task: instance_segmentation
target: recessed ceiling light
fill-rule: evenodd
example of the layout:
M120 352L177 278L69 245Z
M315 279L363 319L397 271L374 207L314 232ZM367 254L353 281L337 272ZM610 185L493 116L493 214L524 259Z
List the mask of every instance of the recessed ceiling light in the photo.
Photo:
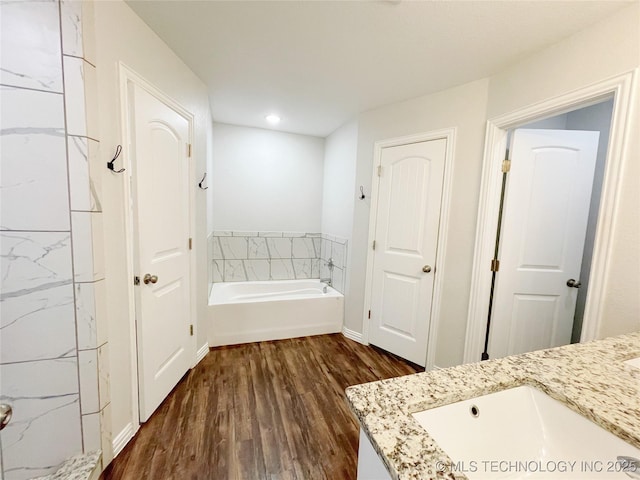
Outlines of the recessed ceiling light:
M274 125L279 123L281 119L280 118L278 115L274 114L270 114L265 117L267 121L269 123Z

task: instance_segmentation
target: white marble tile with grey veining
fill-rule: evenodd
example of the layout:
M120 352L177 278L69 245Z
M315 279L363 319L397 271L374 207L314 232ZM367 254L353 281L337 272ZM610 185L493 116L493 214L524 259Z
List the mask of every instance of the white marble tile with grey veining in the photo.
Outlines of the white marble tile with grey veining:
M303 232L282 232L282 236L284 237L291 238L296 238L305 237L307 233Z
M21 480L52 473L69 457L82 451L82 444L77 365L77 359L73 358L48 360L0 365L0 372L2 379L2 389L0 401L13 405L13 419L2 433L2 448L6 480ZM55 441L52 441L51 432L55 432Z
M318 256L315 249L314 242L312 238L292 238L292 258L306 259L315 258Z
M95 67L84 60L80 58L64 56L63 61L64 68L65 102L67 125L67 134L77 136L85 136L98 140L97 95L96 86L97 80Z
M285 259L271 259L271 265L270 280L288 280L295 279L295 275L293 266L292 261L289 257Z
M69 218L67 168L63 100L62 95L50 93L0 86L0 149L2 153L2 174L0 178L0 230L11 230L69 231Z
M79 377L80 387L80 394L81 414L99 413L100 407L98 381L98 360L97 349L83 350L78 352Z
M224 282L224 260L211 260L212 268L212 275L211 282Z
M0 299L14 298L40 291L45 291L65 285L71 285L72 280L70 234L66 232L13 232L5 231L0 233L0 267L2 283L2 292L0 292Z
M248 259L269 259L269 251L267 245L267 239L262 237L250 237L248 240Z
M312 265L311 278L320 278L320 264L321 260L316 258L317 259L312 259Z
M262 237L282 237L284 233L280 232L273 231L271 232L259 232L258 235Z
M211 258L215 260L222 260L225 258L224 257L221 245L221 238L217 236L213 236L210 240L212 256Z
M334 263L337 267L344 268L346 263L346 245L335 242L332 242L331 251L331 257Z
M230 231L214 231L213 234L213 236L218 237L223 237L232 236L234 232Z
M76 297L76 309L78 344L78 348L81 350L96 348L104 343L107 337L106 330L106 320L103 316L106 309L106 301L105 280L89 283L75 283Z
M224 281L226 282L247 281L247 273L245 269L244 264L242 260L224 260Z
M110 347L108 342L99 347L97 352L98 356L98 376L99 398L99 404L101 411L110 401L111 396L110 389L110 366L109 357Z
M254 231L233 231L231 236L244 237L254 237L258 236L258 232Z
M312 278L312 259L293 259L292 261L295 277L297 279L307 279Z
M101 437L100 414L101 413L97 412L92 414L82 415L83 441L83 451L88 452L97 451L101 450Z
M220 237L219 239L223 257L225 260L240 259L246 259L248 255L248 237Z
M68 136L69 160L69 177L71 204L71 209L78 211L102 211L101 196L101 179L99 167L104 167L99 157L99 143L94 140L76 136Z
M60 3L60 12L62 29L62 50L64 54L84 58L95 65L95 40L93 2L89 2L74 0L62 0Z
M0 303L0 363L10 363L72 356L76 354L76 332L74 316L74 309L73 286L69 284L4 298Z
M244 263L248 281L266 281L270 279L270 260L266 259L257 259L253 260L245 260Z
M109 403L100 411L101 425L102 430L101 431L102 459L104 465L108 465L113 458L113 441L111 403Z
M269 252L270 258L275 259L292 259L292 242L291 238L267 238L267 245Z
M305 233L305 235L306 237L321 238L322 233Z
M75 280L78 282L92 282L104 278L104 257L103 246L102 213L96 212L72 212L73 240L73 251Z
M328 266L327 262L321 259L319 261L319 278L322 280L331 279L331 271Z
M332 284L333 288L339 292L344 294L344 270L338 267L334 267L332 274Z
M331 258L331 247L332 243L330 240L326 239L323 238L321 242L321 247L320 258L326 261L330 258Z
M587 343L577 344L401 377L349 387L346 391L348 403L363 429L394 479L403 480L467 479L463 473L442 471L437 465L452 465L452 460L414 419L412 414L432 408L522 385L530 385L544 392L635 447L640 448L640 371L624 364L625 359L640 357L640 332Z
M54 1L26 2L14 2L2 1L0 5L0 55L2 59L2 67L0 71L0 83L34 89L57 92L63 92L58 3Z

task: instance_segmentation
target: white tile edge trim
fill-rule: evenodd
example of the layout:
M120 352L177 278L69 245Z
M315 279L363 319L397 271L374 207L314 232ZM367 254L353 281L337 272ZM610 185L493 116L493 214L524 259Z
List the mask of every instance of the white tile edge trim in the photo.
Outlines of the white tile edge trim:
M363 338L362 333L357 332L353 330L343 327L342 332L342 333L345 337L362 344L363 344L367 345L363 342Z
M112 441L112 446L113 450L114 458L119 454L133 437L134 437L135 433L134 428L132 423L128 423L123 429ZM102 466L106 469L106 464Z
M196 354L196 366L209 352L209 346L208 342L205 342L205 344L201 346L198 350Z

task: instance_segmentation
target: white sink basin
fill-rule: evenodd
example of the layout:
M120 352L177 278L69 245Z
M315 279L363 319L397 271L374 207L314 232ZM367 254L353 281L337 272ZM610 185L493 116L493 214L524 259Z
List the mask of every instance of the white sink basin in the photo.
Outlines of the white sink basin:
M636 368L640 369L640 357L637 358L625 361L624 363Z
M617 457L622 456L640 459L640 451L537 389L527 386L523 386L416 413L412 415L454 462L448 468L465 474L469 479L539 478L559 480L570 479L627 479L632 476L620 471L624 467ZM628 470L638 470L633 478L640 478L640 468L632 466Z

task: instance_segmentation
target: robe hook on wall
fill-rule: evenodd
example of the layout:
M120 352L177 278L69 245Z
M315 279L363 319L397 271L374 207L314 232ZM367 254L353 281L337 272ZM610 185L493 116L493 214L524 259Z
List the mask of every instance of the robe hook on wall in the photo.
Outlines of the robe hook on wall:
M363 186L360 186L360 192L361 194L359 198L362 200L366 198L365 197Z
M121 145L117 145L115 154L112 160L108 162L107 161L107 166L112 172L117 173L121 173L125 171L125 167L118 170L115 170L114 163L119 156L122 150L122 146Z
M207 187L203 187L203 184L206 178L207 174L206 172L205 172L203 177L199 183L198 185L200 189L205 190L209 188L207 185Z

